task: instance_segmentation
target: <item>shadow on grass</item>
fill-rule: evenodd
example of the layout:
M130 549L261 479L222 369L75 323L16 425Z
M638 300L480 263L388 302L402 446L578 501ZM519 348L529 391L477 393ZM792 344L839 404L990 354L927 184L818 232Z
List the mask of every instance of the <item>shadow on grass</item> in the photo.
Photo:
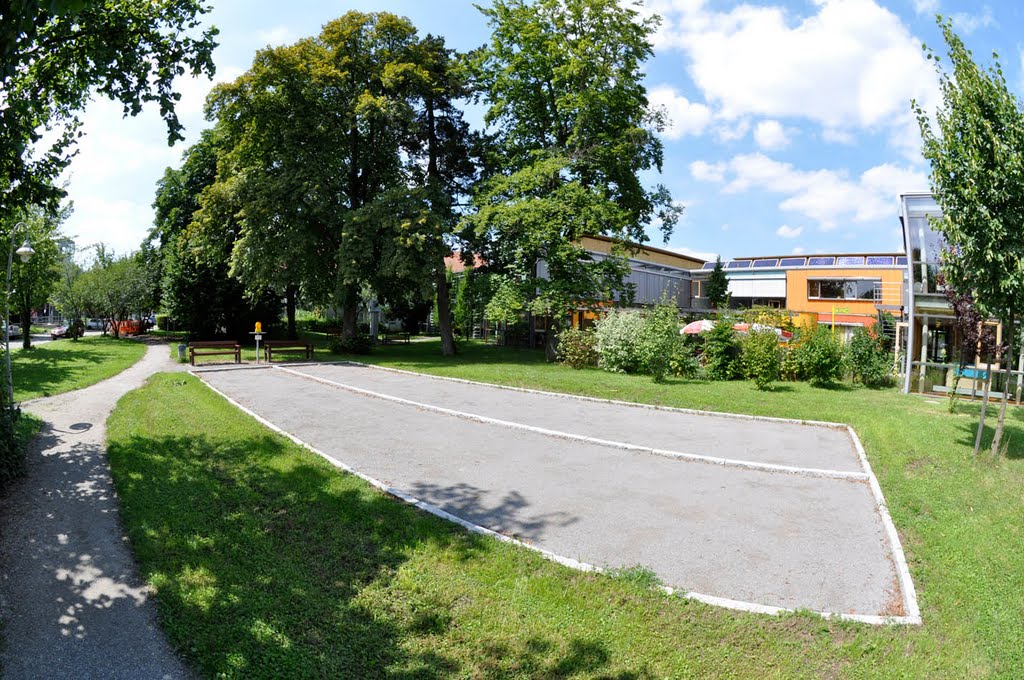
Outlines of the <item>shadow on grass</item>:
M315 460L308 462L285 451L280 439L265 436L217 442L202 436L133 436L111 443L109 451L128 532L145 577L157 587L161 619L171 641L204 676L287 677L402 677L433 678L473 674L469 669L507 668L523 650L505 643L488 646L487 639L473 640L460 656L443 653L451 646L434 642L453 626L448 604L436 598L447 589L417 570L415 588L397 573L414 552L428 550L431 559L446 554L460 561L488 558L494 544L383 495ZM531 661L531 677L558 677L599 670L611 661L603 644L571 640L541 643L552 650ZM453 497L473 504L475 494L455 488Z
M1013 460L1024 459L1024 424L1019 416L1010 417L1010 412L1008 407L1007 417L1004 423L1003 443L1006 447L1006 458ZM993 440L998 414L998 409L994 412L990 409L986 416L985 426L982 435L980 450L982 454L988 454ZM969 450L973 450L977 434L978 425L977 414L973 421L962 424L959 428L963 435L957 442Z

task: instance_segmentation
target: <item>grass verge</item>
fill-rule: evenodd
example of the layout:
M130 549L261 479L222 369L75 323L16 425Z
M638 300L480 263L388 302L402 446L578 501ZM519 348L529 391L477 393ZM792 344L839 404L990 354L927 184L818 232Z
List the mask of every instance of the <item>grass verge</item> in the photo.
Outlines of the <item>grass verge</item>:
M20 401L57 394L86 387L115 375L132 365L142 357L146 349L141 343L98 336L91 336L74 340L59 340L43 344L26 351L12 347L11 358L15 400Z
M395 501L256 424L189 376L161 375L123 399L108 424L110 457L126 528L146 579L156 588L162 622L172 642L202 675L245 677L316 676L353 677L959 677L1010 676L1024 665L1024 562L1019 520L1024 510L1020 459L974 466L963 461L966 417L946 417L940 408L886 391L814 390L797 385L770 398L810 418L857 420L905 541L923 607L925 626L881 628L822 620L803 613L779 618L736 613L666 596L651 588L656 579L641 568L607 576L576 573L525 551L467 533ZM665 400L745 407L754 387L738 384L661 386ZM516 366L545 375L561 368L495 359L500 354L466 354L459 359L477 379L489 370L504 377ZM376 353L376 361L410 362L409 346ZM630 377L567 372L564 381ZM650 379L632 378L641 395ZM908 414L921 420L896 426Z

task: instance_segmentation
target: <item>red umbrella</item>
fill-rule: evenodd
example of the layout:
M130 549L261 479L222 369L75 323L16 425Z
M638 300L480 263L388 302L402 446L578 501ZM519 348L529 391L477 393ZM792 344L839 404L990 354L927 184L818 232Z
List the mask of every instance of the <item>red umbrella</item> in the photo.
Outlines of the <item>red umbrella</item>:
M714 328L715 322L705 319L692 322L683 327L680 331L681 334L699 334L710 330Z

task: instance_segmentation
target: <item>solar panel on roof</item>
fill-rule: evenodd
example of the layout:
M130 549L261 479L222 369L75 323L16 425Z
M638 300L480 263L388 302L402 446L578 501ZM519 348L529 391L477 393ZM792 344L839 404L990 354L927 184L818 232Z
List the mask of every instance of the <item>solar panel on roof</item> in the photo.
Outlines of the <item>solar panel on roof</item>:
M841 256L836 259L836 264L840 266L859 266L864 264L864 256Z
M702 270L710 270L715 268L716 264L717 263L711 262L705 262L702 266Z
M778 266L778 259L759 259L754 261L753 267L774 267Z
M780 259L780 266L786 267L799 266L804 266L806 262L806 258L802 257L792 257L788 258L784 258Z
M727 264L728 269L744 268L748 268L751 266L751 262L748 260L742 260L740 261L732 261Z
M829 256L828 257L822 256L817 257L810 257L808 260L808 266L830 266L835 264L835 257Z
M891 266L894 260L893 256L869 256L865 259L868 265L883 266Z
M896 258L896 264L899 265L904 265L904 267L907 263L907 257L905 256L900 256Z

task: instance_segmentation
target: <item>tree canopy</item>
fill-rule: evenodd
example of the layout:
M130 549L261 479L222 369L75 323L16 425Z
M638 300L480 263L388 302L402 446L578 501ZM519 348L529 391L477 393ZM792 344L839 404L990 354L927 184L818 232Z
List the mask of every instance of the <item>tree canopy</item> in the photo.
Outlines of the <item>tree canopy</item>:
M681 213L663 186L645 188L640 177L644 171L661 169L662 147L656 133L663 127L662 115L648 104L641 66L653 54L649 38L658 20L640 18L636 12L613 0L496 0L491 8L482 9L492 29L492 40L476 54L475 71L492 142L484 159L484 181L476 188L472 221L478 236L489 245L488 259L522 283L535 312L560 318L572 305L609 297L615 290L622 290L626 268L612 258L593 261L578 243L583 236L601 234L626 242L647 242L646 227L656 221L667 239Z
M182 138L182 126L174 111L179 96L174 90L174 79L187 72L192 75L213 74L212 53L216 28L199 30L199 17L208 10L197 0L168 0L163 2L59 0L49 3L27 1L4 5L0 47L3 58L0 85L4 103L0 108L0 217L38 204L54 209L63 192L52 183L70 161L76 139L80 136L79 112L95 92L122 103L125 115L137 115L146 103L155 101L167 126L169 144ZM46 149L38 146L49 131L53 140Z

